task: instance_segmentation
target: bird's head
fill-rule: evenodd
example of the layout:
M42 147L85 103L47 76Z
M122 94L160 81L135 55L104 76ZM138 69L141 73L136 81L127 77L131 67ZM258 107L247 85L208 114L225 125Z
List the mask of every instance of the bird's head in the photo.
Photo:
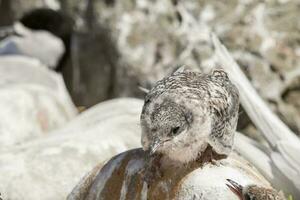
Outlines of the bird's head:
M227 179L228 183L226 184L229 189L241 200L265 200L269 199L279 200L285 200L285 198L283 192L279 192L272 188L268 188L261 186L252 184L244 186L243 186L236 182L230 179Z
M221 70L216 70L210 74L205 74L186 71L173 73L172 75L161 80L150 90L146 96L141 116L142 138L142 145L144 150L148 151L152 154L159 153L167 156L172 160L179 161L185 163L197 159L206 148L210 145L217 154L224 155L228 155L231 150L233 143L234 132L236 127L238 112L238 94L237 90L229 80L226 73Z
M228 183L226 184L229 189L241 200L251 200L251 198L247 192L246 193L246 188L245 188L241 185L234 181L230 179L227 179Z

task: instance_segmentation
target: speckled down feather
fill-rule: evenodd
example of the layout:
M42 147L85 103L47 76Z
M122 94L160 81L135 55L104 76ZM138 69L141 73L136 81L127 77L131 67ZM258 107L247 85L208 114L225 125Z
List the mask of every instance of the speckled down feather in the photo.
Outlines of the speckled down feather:
M238 113L238 91L230 81L226 73L222 70L215 70L210 74L204 74L197 72L186 71L173 73L172 75L161 80L151 89L145 98L145 104L141 115L142 137L143 150L147 150L159 142L164 143L158 147L158 151L163 152L170 155L170 158L184 162L188 162L197 158L200 152L206 148L207 142L215 149L217 153L227 155L231 150L233 143L233 136L237 121ZM173 129L178 129L177 132L188 132L185 134L179 134L175 137L168 136ZM176 155L183 155L183 158L176 158ZM180 152L187 152L183 154L180 154Z

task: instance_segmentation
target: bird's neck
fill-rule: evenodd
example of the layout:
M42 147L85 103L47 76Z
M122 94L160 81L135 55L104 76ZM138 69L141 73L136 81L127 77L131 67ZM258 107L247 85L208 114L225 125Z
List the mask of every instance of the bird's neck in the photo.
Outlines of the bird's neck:
M201 166L207 163L213 163L215 161L227 158L227 155L223 154L220 154L215 151L214 150L211 145L208 144L206 148L203 152L199 153L195 161L193 162L196 162Z
M214 164L219 160L224 159L228 156L216 153L210 145L208 144L204 151L198 154L197 158L186 163L175 161L171 159L167 156L162 154L158 154L150 158L148 167L153 168L154 166L155 170L154 171L158 172L159 170L159 174L165 174L163 175L169 174L170 176L174 176L174 174L181 174L185 176L194 170L202 167L206 164L211 163L209 164Z
M215 161L226 158L226 156L224 155L217 154L209 144L206 149L201 153L199 155L196 159L187 163L180 163L172 160L166 156L158 154L150 158L149 162L147 162L148 166L145 170L145 174L144 179L147 183L150 191L152 190L154 191L158 190L160 183L166 184L170 191L172 191L176 189L178 185L182 180L185 177L193 171L204 166L205 164L210 163L215 164ZM175 192L169 192L171 194L175 194Z

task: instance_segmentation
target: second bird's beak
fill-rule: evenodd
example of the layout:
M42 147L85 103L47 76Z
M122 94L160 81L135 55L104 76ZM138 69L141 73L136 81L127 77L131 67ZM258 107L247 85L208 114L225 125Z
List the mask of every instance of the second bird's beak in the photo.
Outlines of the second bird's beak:
M225 185L234 193L238 196L240 200L244 200L243 195L243 186L242 186L234 181L230 179L225 179L230 183Z
M150 143L150 148L149 151L151 157L154 153L155 153L158 148L159 147L163 144L162 143L160 140L155 140L151 145Z

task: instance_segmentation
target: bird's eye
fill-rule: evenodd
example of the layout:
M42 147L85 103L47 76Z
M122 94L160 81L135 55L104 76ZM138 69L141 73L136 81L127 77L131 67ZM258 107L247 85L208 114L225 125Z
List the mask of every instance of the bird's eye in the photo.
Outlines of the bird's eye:
M171 135L174 136L180 133L180 128L178 125L177 127L173 127L171 130Z
M150 98L149 97L145 97L144 103L146 104L150 103Z

